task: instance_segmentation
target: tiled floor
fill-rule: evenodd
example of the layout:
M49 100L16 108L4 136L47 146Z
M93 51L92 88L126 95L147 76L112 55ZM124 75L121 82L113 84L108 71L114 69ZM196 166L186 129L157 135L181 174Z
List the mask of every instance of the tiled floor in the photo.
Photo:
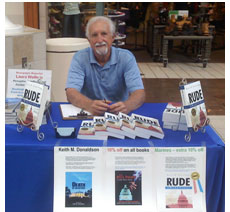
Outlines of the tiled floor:
M210 120L210 124L212 127L213 128L214 128L217 133L225 143L225 116L215 116L211 115L210 117L209 115Z
M153 63L138 63L139 68L142 74L142 78L160 78L160 79L164 78L183 79L181 78L192 79L224 79L225 77L225 64L223 63L209 63L206 68L202 68L202 63L169 63L167 67L163 67L162 63L151 62Z

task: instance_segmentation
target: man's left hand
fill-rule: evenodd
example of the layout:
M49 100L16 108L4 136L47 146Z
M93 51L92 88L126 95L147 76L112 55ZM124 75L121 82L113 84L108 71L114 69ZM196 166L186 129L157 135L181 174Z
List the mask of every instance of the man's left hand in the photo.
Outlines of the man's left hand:
M116 114L118 114L120 112L127 114L129 112L125 103L123 102L119 102L115 103L111 105L110 104L109 112Z

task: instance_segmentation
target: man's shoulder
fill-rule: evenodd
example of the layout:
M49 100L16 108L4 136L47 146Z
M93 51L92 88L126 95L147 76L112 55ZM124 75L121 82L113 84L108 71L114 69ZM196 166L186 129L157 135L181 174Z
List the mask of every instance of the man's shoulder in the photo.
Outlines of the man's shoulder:
M80 61L84 59L89 58L90 50L90 48L88 47L83 49L82 49L76 52L74 56L74 60L75 59Z
M76 52L76 54L80 55L83 54L89 54L90 52L90 47L88 47L83 49L82 49Z
M114 48L116 53L122 57L127 56L134 57L133 53L130 51L126 49L118 48L112 47Z

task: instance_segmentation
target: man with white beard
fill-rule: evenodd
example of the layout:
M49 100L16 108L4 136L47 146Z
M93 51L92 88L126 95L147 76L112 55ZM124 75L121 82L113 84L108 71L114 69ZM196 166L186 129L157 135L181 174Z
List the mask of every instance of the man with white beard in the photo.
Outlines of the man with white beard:
M66 93L68 101L75 106L82 108L90 112L94 115L103 115L106 111L117 114L118 112L129 113L142 105L145 99L145 95L143 83L140 74L135 58L131 52L124 49L112 47L115 36L115 25L109 18L102 16L97 16L90 19L86 27L86 37L87 37L91 47L78 51L73 57L69 70L66 86Z

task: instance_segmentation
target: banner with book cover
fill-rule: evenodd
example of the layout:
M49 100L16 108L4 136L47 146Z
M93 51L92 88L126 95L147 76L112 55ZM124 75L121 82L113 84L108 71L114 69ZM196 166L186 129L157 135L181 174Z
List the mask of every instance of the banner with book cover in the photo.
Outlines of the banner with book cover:
M168 211L173 212L201 212L206 211L205 195L206 182L205 184L206 174L206 147L191 147L187 148L181 147L174 147L172 148L155 148L154 153L155 157L154 158L156 162L154 166L156 171L158 170L156 179L157 185L157 207L159 212L164 212Z
M99 147L55 147L54 150L54 204L53 211L57 212L74 211L78 210L79 212L82 207L86 211L99 210L104 203L103 196L103 192L104 182L103 184L104 165L105 161L103 159L103 149Z
M110 208L110 211L125 211L129 208L133 211L152 211L153 208L155 208L155 201L152 201L155 199L153 190L152 169L153 153L152 155L153 148L133 147L129 148L123 147L108 147L106 152L105 159L106 163L105 172L105 203L108 208Z
M167 211L174 212L182 212L187 211L202 212L206 211L205 191L206 185L205 179L206 171L206 147L174 147L168 148L146 147L54 147L54 212L76 211L96 211L104 208L108 208L110 212L116 211L125 212L126 210L152 212L152 211L163 212Z

